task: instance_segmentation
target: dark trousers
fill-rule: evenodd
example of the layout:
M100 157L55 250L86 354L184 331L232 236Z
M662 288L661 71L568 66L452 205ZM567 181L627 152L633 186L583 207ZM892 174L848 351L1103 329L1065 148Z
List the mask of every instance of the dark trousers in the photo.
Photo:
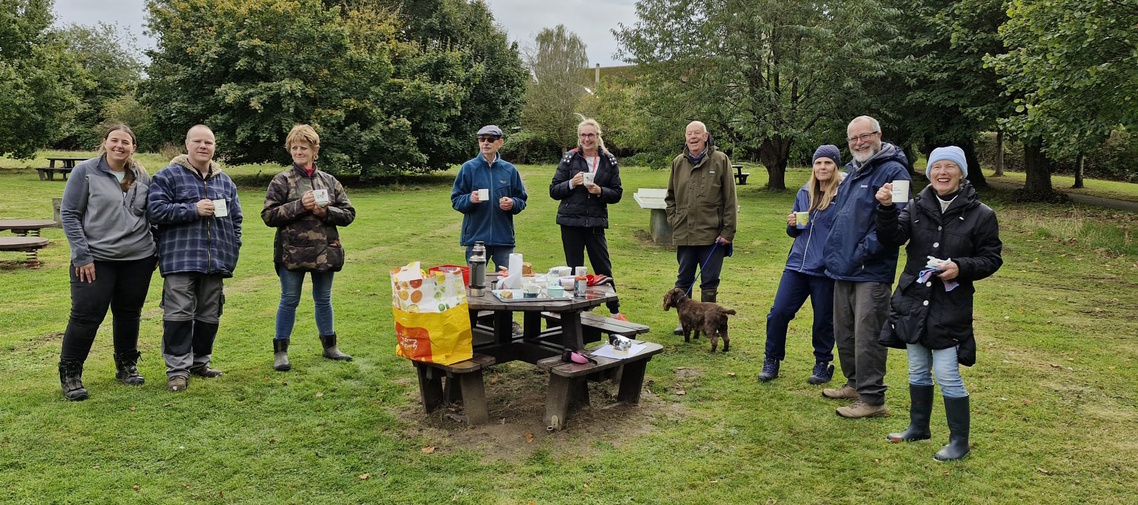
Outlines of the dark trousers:
M604 228L561 226L561 234L566 262L566 266L573 267L584 266L584 256L587 251L589 261L593 268L593 273L613 277L612 270ZM612 314L619 313L619 301L610 301L605 304ZM615 280L613 286L615 291Z
M883 379L886 373L887 348L877 342L887 317L890 300L890 283L835 281L834 290L834 331L841 369L849 384L857 389L861 400L872 405L884 405L886 386Z
M109 307L112 314L114 353L119 354L137 350L141 310L146 298L156 263L155 256L139 260L125 261L95 261L95 280L89 283L80 280L76 274L74 264L70 266L70 286L72 305L69 320L63 336L61 361L86 361L99 327L106 315Z
M833 312L834 280L824 276L814 276L791 270L784 270L771 310L767 317L767 325L765 357L782 361L785 357L785 346L789 322L793 319L808 297L810 298L814 314L812 337L815 361L827 363L833 360L833 350L835 342Z
M703 267L700 274L701 281L700 286L701 290L714 290L718 288L726 246L711 244L704 246L677 246L677 261L679 266L675 287L687 290L694 284L697 268Z

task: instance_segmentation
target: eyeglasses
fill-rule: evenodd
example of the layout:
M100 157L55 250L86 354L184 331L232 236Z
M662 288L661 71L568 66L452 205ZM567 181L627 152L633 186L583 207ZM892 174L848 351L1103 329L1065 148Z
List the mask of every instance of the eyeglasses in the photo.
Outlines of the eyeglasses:
M582 133L578 135L581 138L590 139L598 136L597 135L596 133Z
M850 137L847 139L850 144L858 143L868 141L876 135L880 133L879 131L872 131L874 132L865 133L852 137Z
M478 142L482 143L483 142L491 143L495 142L500 139L500 137L492 136L481 136L477 137Z

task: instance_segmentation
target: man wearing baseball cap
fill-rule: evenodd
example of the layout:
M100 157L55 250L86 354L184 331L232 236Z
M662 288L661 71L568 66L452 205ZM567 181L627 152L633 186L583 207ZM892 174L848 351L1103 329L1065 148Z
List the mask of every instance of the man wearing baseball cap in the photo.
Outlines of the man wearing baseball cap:
M515 245L513 216L525 209L527 197L525 187L515 166L501 158L498 153L504 142L502 130L496 125L487 125L478 130L477 137L480 154L463 164L453 184L451 198L453 208L463 214L460 244L466 247L465 257L469 259L474 244L479 241L483 242L490 257L498 268L507 267L509 255L513 252Z

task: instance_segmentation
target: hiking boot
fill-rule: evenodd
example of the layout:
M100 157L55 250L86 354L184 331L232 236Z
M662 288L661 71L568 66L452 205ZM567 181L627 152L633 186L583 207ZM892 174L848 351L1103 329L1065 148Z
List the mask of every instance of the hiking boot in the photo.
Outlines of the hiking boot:
M88 393L82 383L81 379L84 363L80 361L61 361L58 365L62 392L68 401L81 401L88 398Z
M204 378L216 378L221 376L224 374L220 370L212 369L207 364L203 365L190 367L190 373Z
M677 336L682 336L684 333L682 325L678 325L673 331L673 334Z
M290 339L273 339L274 357L274 369L278 371L289 371L291 367L288 356L288 350Z
M856 389L848 384L844 384L841 388L827 388L822 391L822 396L831 399L852 399L857 400L859 396Z
M818 385L830 382L832 378L835 367L827 362L816 362L811 375L807 381L809 384Z
M324 349L323 354L324 357L329 359L343 361L352 361L352 356L342 353L337 346L337 335L334 334L326 336L320 336L319 338L322 343Z
M186 377L176 376L168 379L168 390L172 392L182 391L188 388L188 381Z
M765 358L762 371L758 374L757 379L762 382L766 382L774 379L778 377L780 365L780 361L772 358Z
M144 379L139 373L136 366L137 362L140 358L140 353L136 350L118 354L114 354L113 357L116 367L116 371L115 378L124 384L129 385L141 385L145 383Z
M858 400L848 406L836 409L836 413L840 416L853 419L861 418L887 416L887 411L884 405L872 405L860 400Z

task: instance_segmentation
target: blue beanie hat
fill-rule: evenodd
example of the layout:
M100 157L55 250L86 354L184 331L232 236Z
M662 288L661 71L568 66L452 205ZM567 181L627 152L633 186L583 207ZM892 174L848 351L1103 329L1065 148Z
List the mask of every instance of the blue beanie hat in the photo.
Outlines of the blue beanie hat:
M944 160L954 162L959 168L964 178L968 177L968 169L965 155L962 149L956 146L947 146L934 149L928 158L925 174L927 178L931 179L931 168L935 162Z
M818 147L813 156L811 164L815 163L820 158L824 157L829 158L840 168L842 165L840 151L835 145L823 145Z

